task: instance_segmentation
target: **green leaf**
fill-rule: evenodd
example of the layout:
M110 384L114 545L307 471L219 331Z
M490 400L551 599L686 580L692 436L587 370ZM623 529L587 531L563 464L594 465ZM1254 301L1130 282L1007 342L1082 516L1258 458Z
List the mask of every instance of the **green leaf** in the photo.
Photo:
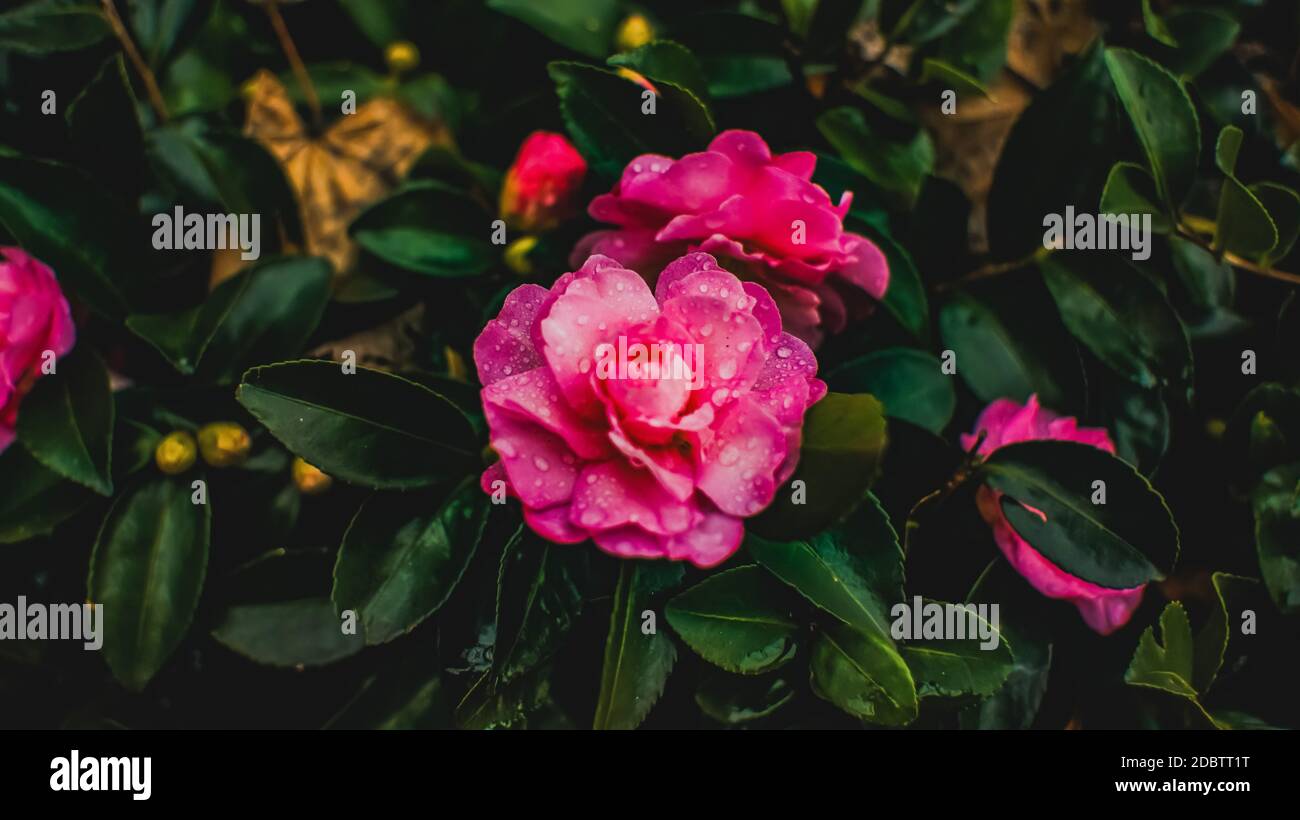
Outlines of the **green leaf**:
M1142 0L1142 11L1145 30L1149 36L1163 44L1175 48L1180 45L1163 18L1154 11L1151 5L1151 0Z
M1231 266L1200 245L1178 236L1170 235L1169 240L1173 268L1194 306L1204 312L1233 305L1235 289L1235 277Z
M1114 215L1128 215L1151 214L1151 230L1157 233L1168 233L1171 228L1171 222L1159 200L1154 180L1144 168L1133 163L1119 162L1113 166L1103 189L1100 206L1100 213Z
M756 565L746 565L713 575L670 600L664 609L667 621L684 641L704 659L729 672L745 674L760 674L778 668L791 660L796 652L799 626L788 612L778 604L780 589L763 569Z
M955 352L957 359L957 373L984 403L1005 397L1024 402L1032 394L1037 394L1045 405L1059 407L1065 403L1066 392L1057 382L1058 371L1045 356L1041 338L1032 342L1013 330L1019 324L1012 324L990 303L964 291L956 291L940 309L939 326L944 345Z
M146 139L148 158L162 180L172 188L178 198L217 206L232 214L259 214L263 237L273 234L275 216L282 218L294 236L300 233L298 202L279 164L260 143L235 131L211 126L201 119L189 119L182 122L164 125L149 132Z
M101 313L114 319L126 312L129 296L141 280L144 267L134 249L146 247L147 228L133 219L134 208L118 200L81 172L62 164L0 155L0 227L7 231L19 245L56 271L61 285Z
M1242 130L1229 124L1219 134L1215 150L1216 165L1225 176L1219 197L1214 244L1215 248L1253 258L1267 254L1279 244L1279 231L1268 211L1258 197L1235 176L1235 167L1244 137Z
M212 631L212 637L223 646L259 664L288 668L323 666L353 655L365 647L365 642L359 634L344 634L341 621L328 597L318 597L271 603L255 603L234 605L227 610L219 624Z
M1117 254L1076 251L1053 253L1039 264L1066 327L1073 335L1114 371L1142 387L1190 384L1192 373L1190 340L1177 315L1157 286L1140 271Z
M131 4L131 28L140 51L151 68L158 69L187 44L211 15L214 0L139 0Z
M648 101L643 95L648 92L638 84L609 70L577 63L560 61L549 63L548 71L555 84L566 129L578 149L598 173L614 177L636 156L647 153L677 156L704 148L716 129L711 113L696 95L671 81L661 80L653 84L659 93L655 100L655 114L641 113Z
M208 564L211 517L210 505L192 503L190 483L170 478L156 477L136 483L117 499L104 520L91 557L88 584L88 599L104 609L102 652L115 678L131 691L140 691L153 678L184 636L196 611Z
M1251 496L1255 519L1255 535L1261 574L1272 599L1281 612L1288 614L1300 613L1300 464L1292 464L1274 468L1264 475Z
M132 89L123 57L117 54L105 61L99 72L68 106L65 113L69 137L82 164L91 169L113 189L126 192L139 192L146 170L143 160L144 136L136 108L137 100Z
M1170 414L1166 403L1158 390L1148 390L1115 378L1112 383L1106 385L1103 399L1104 417L1110 420L1109 424L1119 457L1139 468L1146 475L1152 475L1169 447L1171 433Z
M78 347L56 363L56 372L37 380L29 395L25 399L18 417L17 432L19 440L34 457L49 469L102 495L111 496L113 491L111 472L112 435L114 426L114 400L111 392L108 373L102 362L90 348Z
M772 538L794 538L821 531L850 512L859 504L879 473L887 439L883 405L872 396L829 393L811 408L805 418L799 463L790 485L778 489L771 505L754 522L753 530Z
M157 350L170 364L183 374L191 375L223 321L244 294L252 278L249 272L243 272L220 284L203 303L180 313L168 314L136 314L126 317L126 327Z
M1155 689L1183 698L1195 707L1211 726L1221 728L1200 703L1197 689L1193 686L1194 650L1193 635L1186 611L1179 602L1173 601L1166 606L1160 617L1160 626L1163 645L1156 642L1153 627L1148 627L1140 638L1138 647L1125 674L1125 681L1131 685Z
M877 633L889 640L888 610L903 596L903 554L898 538L883 509L872 496L853 516L842 524L803 540L784 542L770 541L750 532L746 541L747 550L760 564L815 605L863 633Z
M346 374L338 363L319 361L296 361L250 369L236 392L237 400L291 451L328 474L348 482L376 488L398 489L425 486L447 477L459 476L473 468L477 459L473 429L467 418L450 401L417 383L375 369L357 368L355 373Z
M921 83L932 82L941 84L948 88L978 95L987 99L993 99L988 90L978 78L940 60L932 58L924 58L922 65L922 70L920 79Z
M877 185L900 196L909 206L916 201L927 176L933 170L935 157L933 142L925 131L918 128L910 139L903 141L890 139L874 131L860 110L843 106L827 111L818 117L816 124L821 133L847 162Z
M1176 78L1157 63L1133 51L1112 47L1105 50L1105 61L1119 97L1134 127L1160 194L1168 209L1176 213L1191 187L1197 167L1200 147L1200 132L1195 109L1186 91Z
M966 20L926 48L935 56L977 78L983 83L993 80L1006 61L1008 37L1015 9L1015 0L979 0Z
M991 250L1000 259L1020 258L1042 247L1044 214L1059 213L1070 203L1097 203L1110 168L1122 151L1126 128L1104 60L1104 49L1099 38L1045 90L1036 96L1015 122L999 156L988 200L988 227ZM1061 162L1061 157L1071 157L1071 162Z
M30 55L38 55L82 49L99 42L111 34L108 23L96 5L84 0L36 0L0 13L0 51L9 50Z
M918 44L930 41L962 26L978 4L978 0L885 0L881 12L881 23L890 32L888 36L890 41Z
M378 48L382 49L395 41L404 39L412 30L413 18L410 0L388 0L382 3L377 3L372 0L338 0L338 4L352 19L365 37Z
M408 183L386 198L368 207L350 225L349 232L361 247L383 260L406 270L439 278L459 278L475 276L487 270L497 258L498 252L488 241L492 217L472 198L437 180L421 180Z
M811 649L810 670L814 692L850 714L872 723L890 726L902 726L916 718L918 709L916 688L907 665L888 639L874 632L864 633L842 625L833 625L820 632Z
M1197 692L1203 693L1208 692L1222 667L1234 625L1239 613L1250 605L1243 606L1259 584L1256 580L1221 572L1213 572L1210 578L1216 595L1215 606L1195 639L1193 673L1192 683Z
M451 715L453 706L447 686L433 664L422 658L411 659L403 658L401 663L396 663L368 679L357 694L324 728L347 730L447 729L452 727Z
M1207 69L1235 43L1242 25L1230 14L1213 8L1175 7L1164 18L1167 29L1177 43L1177 51L1161 54L1162 61L1173 73L1195 77Z
M588 578L588 553L586 549L568 545L549 544L524 526L507 545L501 561L498 586L496 632L492 684L498 687L539 668L553 657L576 622L584 603L583 592Z
M1163 578L1178 558L1179 532L1162 497L1133 467L1096 447L1072 442L1043 440L1012 444L995 450L980 468L980 475L990 488L1005 493L1001 508L1015 531L1055 566L1076 577L1110 589L1125 589ZM1093 503L1095 481L1105 482L1105 503ZM1025 507L1040 511L1045 519Z
M671 638L656 629L649 634L644 633L642 613L653 608L658 597L677 587L685 575L681 563L633 561L624 561L621 565L605 646L599 695L593 721L594 729L633 729L640 725L661 695L676 658L676 650Z
M669 40L654 40L632 51L611 56L607 61L609 65L629 68L654 81L666 81L671 82L689 91L702 100L708 100L708 84L702 68L696 56L685 45Z
M1053 654L1050 630L1043 612L1048 600L1027 584L1015 569L1000 556L990 563L966 597L967 602L997 602L999 606L999 631L1011 644L1014 657L1012 668L1001 688L978 704L965 710L961 716L961 728L1000 729L1027 729L1033 726L1048 686Z
M972 608L970 617L966 618L967 637L963 639L920 639L917 635L900 650L914 680L918 697L956 697L965 695L986 696L993 694L1005 683L1014 666L1012 650L996 624L979 617ZM970 631L978 619L978 630L991 630L998 640L996 647L985 649L977 631L974 635ZM943 603L927 601L924 606L934 603L941 608Z
M492 673L483 674L464 696L456 708L454 714L456 726L465 729L526 728L531 717L551 704L551 666L543 665L505 682L495 682Z
M1231 483L1243 492L1250 492L1262 474L1273 468L1300 460L1300 391L1270 381L1253 388L1232 412L1223 437L1223 449L1229 460Z
M476 479L469 479L438 504L440 493L378 493L363 504L345 533L334 570L333 600L337 611L352 610L358 614L366 644L382 644L409 632L446 603L478 547L490 506Z
M232 306L223 313L209 341L200 351L196 373L206 382L225 384L237 382L245 369L253 365L280 360L299 353L311 337L324 314L330 293L331 269L328 261L318 257L287 256L264 258L240 273L235 279L247 279L247 285L226 282L221 285L239 289ZM217 299L218 311L221 301L214 293L209 299Z
M918 341L928 343L930 335L930 315L926 289L916 265L910 255L902 245L874 227L864 227L861 232L877 245L885 255L890 273L889 284L881 304L903 328L912 334Z
M1300 234L1300 195L1290 188L1273 182L1261 182L1250 186L1249 190L1265 209L1278 232L1278 240L1275 246L1261 257L1261 262L1266 265L1270 265L1286 257L1290 252Z
M0 456L0 544L14 543L52 532L56 526L74 515L94 497L88 490L63 478L40 464L22 446L10 446Z
M620 12L620 4L615 0L568 0L562 3L539 3L528 0L488 0L488 7L517 19L559 44L592 58L603 58L610 49Z
M795 693L788 680L779 676L744 676L715 671L703 680L695 694L695 701L703 713L714 720L729 726L742 725L771 715L794 698Z
M907 421L941 435L951 418L957 403L953 377L942 373L940 361L931 354L911 348L886 348L852 360L832 370L825 378L832 388L842 393L870 393L882 402L887 416Z
M770 19L730 10L708 10L694 14L689 19L689 24L673 32L698 56L708 80L708 92L715 99L742 97L789 87L795 80L783 55L783 44L787 35L783 27Z

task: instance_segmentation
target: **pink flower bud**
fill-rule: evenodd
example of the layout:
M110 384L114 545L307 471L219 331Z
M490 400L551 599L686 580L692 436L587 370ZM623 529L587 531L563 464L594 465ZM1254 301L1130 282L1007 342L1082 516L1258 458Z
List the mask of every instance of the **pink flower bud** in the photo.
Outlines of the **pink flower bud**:
M586 162L564 135L536 130L523 142L513 163L507 172L500 196L500 213L510 226L528 232L548 230L574 214L576 208L575 197L583 181L587 168Z

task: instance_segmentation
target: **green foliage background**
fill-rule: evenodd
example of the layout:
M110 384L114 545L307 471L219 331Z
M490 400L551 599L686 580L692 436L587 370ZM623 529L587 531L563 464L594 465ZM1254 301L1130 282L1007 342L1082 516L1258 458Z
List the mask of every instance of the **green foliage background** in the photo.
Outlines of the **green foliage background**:
M261 727L1249 727L1300 725L1295 658L1300 645L1300 333L1297 170L1300 12L1287 0L1055 3L1014 0L729 0L725 2L313 0L279 6L330 121L342 91L401 100L455 137L421 156L399 186L352 222L358 268L341 288L326 259L301 255L302 215L280 166L244 129L244 83L262 68L278 75L309 122L309 106L262 5L238 0L140 0L115 4L164 105L165 118L97 1L31 0L0 9L0 244L19 244L55 269L80 319L77 349L23 403L18 443L0 456L0 602L97 600L111 613L102 653L59 642L0 642L0 726ZM591 548L546 545L477 489L486 431L462 360L507 291L526 279L549 285L592 222L582 215L539 237L522 276L486 241L502 174L526 134L565 130L591 166L581 200L608 189L632 155L700 151L718 129L753 128L777 150L815 149L820 185L856 194L847 223L887 251L893 279L881 309L818 351L832 394L810 412L801 468L810 504L778 504L753 522L743 550L717 570L615 560ZM1106 638L1087 630L1072 606L1039 597L1001 558L973 502L983 484L1048 512L1048 524L1007 511L1020 533L1053 562L1101 586L1151 585L1130 625ZM1045 406L1111 432L1120 458L1064 442L1014 445L981 464L957 445L987 401L1038 395ZM153 252L149 217L174 208L263 214L263 260L210 291L208 251ZM889 638L889 607L910 598L1000 603L1003 648ZM1043 249L1043 216L1075 211L1152 214L1153 256ZM253 455L241 466L162 476L152 454L163 434L233 419L252 433ZM401 341L402 356L351 376L308 355L365 331ZM337 478L327 495L302 496L289 476L296 455ZM419 47L421 66L398 74L385 65L385 48L400 40ZM618 46L620 24L643 14L657 38L635 49ZM639 114L640 89L616 69L645 74L660 91L653 119ZM339 611L358 613L359 635L341 634ZM191 481L202 478L210 504L190 504ZM1109 486L1104 508L1089 503L1096 478ZM943 351L956 353L957 377L940 372ZM44 91L56 92L57 114L41 113ZM658 613L655 634L643 632L643 610Z

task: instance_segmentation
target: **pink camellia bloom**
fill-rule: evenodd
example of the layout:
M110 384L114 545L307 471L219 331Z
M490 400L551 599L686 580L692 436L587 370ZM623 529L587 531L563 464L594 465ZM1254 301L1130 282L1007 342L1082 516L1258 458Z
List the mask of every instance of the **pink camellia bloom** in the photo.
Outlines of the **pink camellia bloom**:
M51 351L55 357L64 356L75 342L75 329L68 304L51 269L17 247L0 247L0 452L14 441L19 404L39 376L46 351Z
M606 256L591 256L578 271L562 275L549 290L531 283L515 289L475 342L474 354L492 446L502 458L481 476L485 492L503 487L522 502L525 520L537 533L556 543L576 543L591 538L602 550L620 556L688 560L701 568L716 565L737 550L743 535L742 520L763 510L796 467L804 412L827 392L816 375L817 361L806 343L783 331L775 302L761 286L735 278L706 253L691 253L666 266L653 293L641 276Z
M595 197L588 209L592 218L617 225L617 229L593 232L578 242L570 263L576 265L593 252L607 255L648 277L683 252L699 250L713 254L744 280L760 282L770 293L779 307L785 329L816 347L826 333L839 333L850 318L865 316L885 293L889 280L889 269L881 250L866 238L842 229L853 197L847 191L836 206L823 188L810 181L817 163L814 153L797 151L774 156L762 138L751 131L731 130L718 135L706 150L677 159L656 155L637 156L626 168L612 192Z
M506 175L500 195L500 214L510 226L526 231L540 231L552 228L576 212L575 197L583 181L587 168L586 162L563 135L537 130L525 139Z
M1129 589L1111 589L1102 587L1070 575L1051 562L1019 536L1007 520L1001 508L1002 493L982 486L977 493L977 505L981 515L992 528L996 544L1010 563L1032 586L1047 597L1069 601L1077 607L1087 625L1100 634L1108 635L1125 625L1141 602L1145 585ZM1074 417L1060 417L1040 406L1036 395L1032 395L1024 406L1012 400L1000 399L989 404L976 420L975 433L961 436L962 447L968 449L974 445L981 430L986 431L986 437L977 451L985 457L1001 446L1023 441L1045 439L1071 441L1091 445L1114 455L1115 447L1105 429L1080 427Z

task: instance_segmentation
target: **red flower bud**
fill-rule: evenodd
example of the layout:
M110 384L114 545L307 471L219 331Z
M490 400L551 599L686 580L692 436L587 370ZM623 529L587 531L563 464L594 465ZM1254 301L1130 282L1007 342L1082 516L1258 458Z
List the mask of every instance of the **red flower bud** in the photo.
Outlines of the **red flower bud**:
M552 228L575 212L575 198L587 170L586 162L563 135L537 130L525 140L506 175L500 198L501 215L511 227L526 231L540 231Z

